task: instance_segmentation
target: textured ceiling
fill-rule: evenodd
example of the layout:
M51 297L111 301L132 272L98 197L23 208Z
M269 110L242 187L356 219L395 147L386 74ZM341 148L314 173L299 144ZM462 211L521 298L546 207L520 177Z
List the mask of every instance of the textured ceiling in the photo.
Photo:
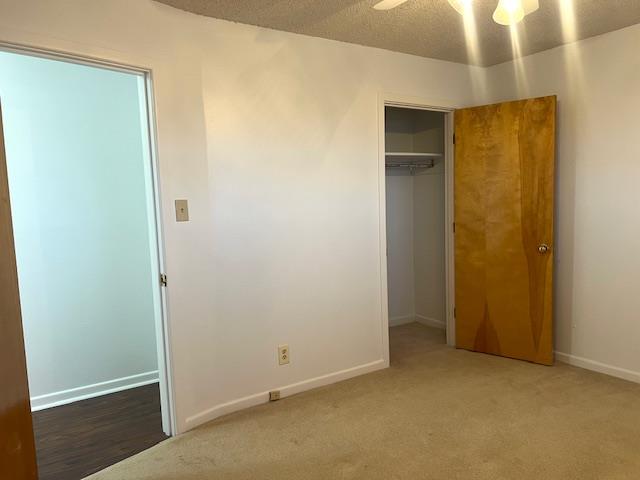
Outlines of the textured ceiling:
M498 0L474 0L479 58L468 55L462 18L445 0L409 0L404 4L390 11L378 11L371 8L378 0L155 0L162 3L202 15L270 28L375 47L427 57L463 63L493 65L514 58L509 28L495 24L491 17ZM540 9L525 18L518 28L521 55L526 55L552 48L572 40L586 38L640 23L640 0L540 0ZM574 18L568 24L575 25L575 34L570 37L563 35L560 4L573 4Z

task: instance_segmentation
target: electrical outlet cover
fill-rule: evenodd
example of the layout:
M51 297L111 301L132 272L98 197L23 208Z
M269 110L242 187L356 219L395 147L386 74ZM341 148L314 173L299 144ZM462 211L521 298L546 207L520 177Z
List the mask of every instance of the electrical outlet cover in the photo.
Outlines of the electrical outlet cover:
M290 362L290 351L288 345L282 345L278 347L278 353L279 365L283 365L291 363Z
M280 391L278 390L276 391L270 391L269 394L269 400L272 401L276 401L280 399Z

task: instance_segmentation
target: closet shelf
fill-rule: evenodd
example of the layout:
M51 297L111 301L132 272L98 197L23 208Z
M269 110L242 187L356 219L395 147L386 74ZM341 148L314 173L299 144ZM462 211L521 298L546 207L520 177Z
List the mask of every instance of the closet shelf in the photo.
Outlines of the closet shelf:
M385 164L386 167L397 168L408 168L412 175L416 169L429 168L433 168L435 164L435 159L440 158L444 155L440 153L412 152L386 152L385 155L386 159Z
M406 158L439 158L444 155L441 153L437 153L415 152L386 152L385 155L388 159L389 157Z

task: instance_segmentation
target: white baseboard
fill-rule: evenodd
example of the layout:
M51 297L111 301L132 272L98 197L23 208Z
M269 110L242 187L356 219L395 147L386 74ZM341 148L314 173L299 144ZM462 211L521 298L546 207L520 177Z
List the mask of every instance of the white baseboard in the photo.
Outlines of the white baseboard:
M158 382L159 378L158 370L125 377L75 388L38 396L31 397L31 410L36 411L72 403L78 401L96 397Z
M416 314L415 317L415 321L424 325L444 330L446 330L446 323L443 321L431 318Z
M416 321L416 317L412 313L412 315L401 316L395 317L390 317L389 320L389 327L393 327L402 325L415 322Z
M376 361L362 365L285 386L279 387L275 387L271 390L279 390L282 398L286 397L312 389L341 381L378 370L386 368L385 360L381 359ZM190 430L198 426L224 415L247 408L269 402L269 392L265 391L225 403L214 406L187 418L185 422L186 430Z
M613 366L592 360L561 352L555 351L555 358L560 362L575 366L594 371L612 376L637 383L640 383L640 372L633 371Z

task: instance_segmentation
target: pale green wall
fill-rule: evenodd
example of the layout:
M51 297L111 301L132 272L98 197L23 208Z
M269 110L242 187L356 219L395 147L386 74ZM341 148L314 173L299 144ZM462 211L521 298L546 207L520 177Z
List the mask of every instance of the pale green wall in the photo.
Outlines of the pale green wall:
M151 260L155 254L150 236L148 151L145 128L141 120L141 77L119 72L0 52L0 96L3 112L10 188L31 398L157 370L154 315L155 273Z

